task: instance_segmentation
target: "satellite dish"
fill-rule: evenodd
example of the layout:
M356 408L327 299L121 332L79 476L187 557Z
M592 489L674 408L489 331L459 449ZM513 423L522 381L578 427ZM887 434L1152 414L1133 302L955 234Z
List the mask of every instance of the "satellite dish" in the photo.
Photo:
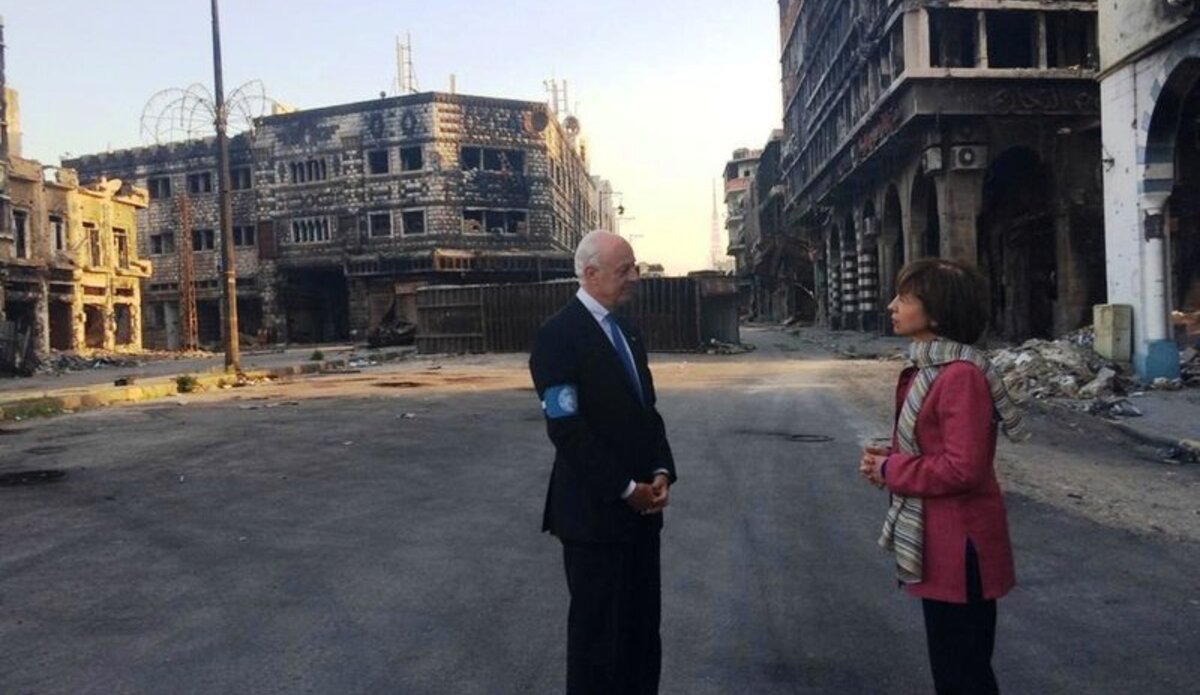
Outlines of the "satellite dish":
M581 126L578 118L572 115L571 115L564 118L563 125L564 129L572 136L577 136L580 132Z
M537 132L542 132L549 126L549 117L545 111L537 111L532 116L531 122L533 129Z

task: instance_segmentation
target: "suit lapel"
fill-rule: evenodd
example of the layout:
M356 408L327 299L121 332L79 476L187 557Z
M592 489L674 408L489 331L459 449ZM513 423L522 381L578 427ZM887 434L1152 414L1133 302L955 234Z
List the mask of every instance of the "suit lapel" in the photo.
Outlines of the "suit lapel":
M615 347L603 328L583 303L577 297L572 299L577 319L584 333L587 337L586 342L606 366L612 378L618 379L625 385L627 394L638 404L642 404L640 397L617 353ZM631 354L645 392L646 379L638 362L632 338L619 316L615 316L617 324L621 329L630 345Z

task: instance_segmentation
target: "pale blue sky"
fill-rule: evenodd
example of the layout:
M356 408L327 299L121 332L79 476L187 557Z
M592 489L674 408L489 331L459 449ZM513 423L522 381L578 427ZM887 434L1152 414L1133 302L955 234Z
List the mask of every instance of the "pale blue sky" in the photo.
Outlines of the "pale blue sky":
M448 90L450 73L457 74L458 92L544 101L543 80L553 75L567 80L592 149L593 171L614 181L633 220L624 225L642 260L664 262L676 272L705 266L708 255L712 184L732 150L740 146L761 147L780 120L777 3L767 0L619 0L596 2L347 0L223 0L221 21L227 90L259 78L277 100L303 108L370 99L390 87L395 74L394 37L409 32L413 39L415 68L422 90ZM8 0L0 8L6 23L8 81L20 91L25 155L55 164L63 153L81 154L140 144L139 126L143 105L158 90L212 80L208 0Z

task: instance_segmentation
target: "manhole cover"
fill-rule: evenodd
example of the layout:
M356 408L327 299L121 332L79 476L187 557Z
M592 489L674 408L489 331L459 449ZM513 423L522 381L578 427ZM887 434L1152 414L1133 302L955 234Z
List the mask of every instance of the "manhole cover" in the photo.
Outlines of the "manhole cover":
M46 470L39 470L19 471L0 474L0 486L9 487L40 484L60 481L66 476L66 472L62 470L48 469Z

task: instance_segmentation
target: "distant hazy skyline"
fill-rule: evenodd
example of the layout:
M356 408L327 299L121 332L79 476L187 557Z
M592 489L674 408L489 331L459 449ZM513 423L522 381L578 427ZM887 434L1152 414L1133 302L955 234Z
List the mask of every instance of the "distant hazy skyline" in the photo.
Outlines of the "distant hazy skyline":
M680 0L543 3L531 0L414 2L399 0L225 0L220 4L226 91L257 78L275 99L302 109L365 100L391 90L395 76L395 36L411 34L420 91L448 91L450 74L456 74L459 93L545 101L544 79L554 76L570 83L570 96L591 146L592 173L610 179L623 198L629 220L622 226L643 261L664 263L671 273L705 267L708 261L712 182L736 147L761 147L781 119L777 3L768 1ZM8 84L20 92L24 155L55 165L65 153L76 155L142 145L139 130L143 106L157 91L199 82L212 87L209 0L118 0L106 4L76 0L21 0L4 8Z

